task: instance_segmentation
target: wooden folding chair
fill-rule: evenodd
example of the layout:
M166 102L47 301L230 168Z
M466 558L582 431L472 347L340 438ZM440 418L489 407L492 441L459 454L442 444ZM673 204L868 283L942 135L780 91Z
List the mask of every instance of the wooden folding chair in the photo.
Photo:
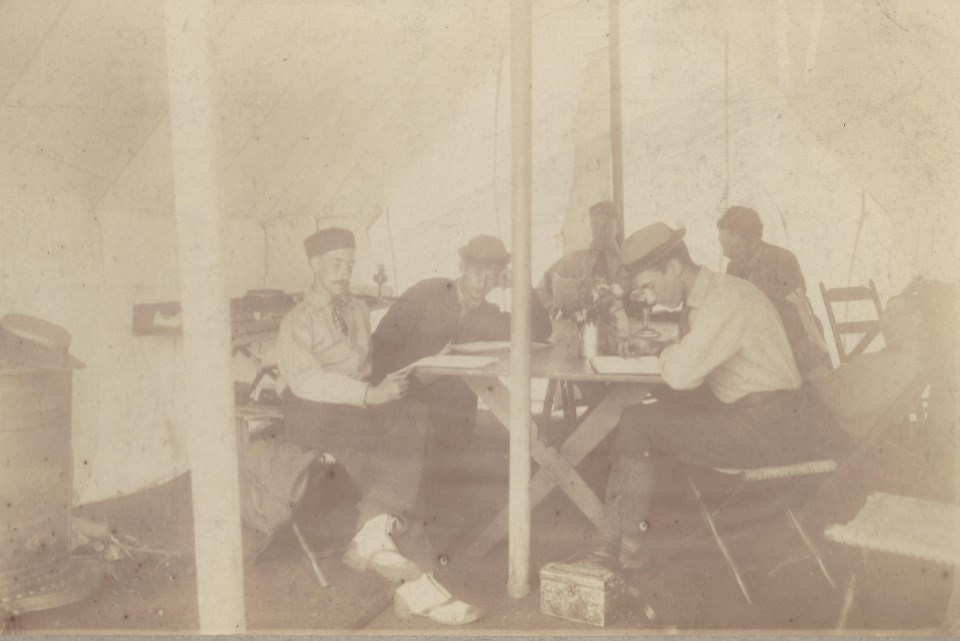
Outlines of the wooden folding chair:
M819 286L841 364L865 351L880 333L879 321L882 313L882 305L874 283L871 279L868 286L841 287L829 289L821 282ZM850 303L864 303L872 303L875 317L851 321L846 320L846 312L843 321L838 321L834 305L844 304L849 307ZM859 336L859 339L851 349L847 350L845 339L849 336Z

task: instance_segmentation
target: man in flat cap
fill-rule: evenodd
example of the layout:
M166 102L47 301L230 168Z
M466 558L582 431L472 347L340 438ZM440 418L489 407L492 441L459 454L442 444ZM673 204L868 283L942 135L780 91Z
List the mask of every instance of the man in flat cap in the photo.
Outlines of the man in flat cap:
M602 201L591 206L589 211L591 227L592 240L589 248L568 253L547 270L536 290L544 306L551 310L556 304L554 297L554 276L570 279L591 278L599 278L611 283L615 282L620 264L620 252L617 242L617 236L619 229L619 210L614 202Z
M373 570L389 580L401 583L394 595L395 610L403 619L417 613L443 624L469 623L480 617L478 608L453 599L434 577L398 550L393 538L405 520L409 522L406 539L428 548L421 529L411 517L419 493L429 418L425 405L404 398L409 383L401 376L387 376L374 386L368 380L372 371L369 311L363 302L351 296L348 290L354 264L354 236L348 230L332 228L317 232L304 243L314 282L302 301L283 318L276 343L279 371L288 387L283 394L285 435L293 442L332 453L361 490L357 531L342 560L356 571Z
M655 473L657 462L666 456L690 465L720 468L746 468L794 463L819 456L818 447L829 442L814 435L820 421L830 422L807 389L801 390L801 379L777 311L767 297L750 282L694 264L683 241L684 229L675 230L662 223L654 223L634 233L624 243L621 272L648 305L683 306L679 342L667 345L641 340L638 347L642 353L659 354L659 372L667 387L659 390L657 403L632 405L623 410L613 450L615 458L607 486L604 520L587 560L628 569L641 569L646 558L640 534L646 525L647 513L656 486Z
M501 240L487 235L478 235L460 249L460 277L456 279L432 278L417 283L403 293L380 322L373 336L373 380L377 381L425 356L437 353L449 343L508 340L510 336L510 315L485 299L495 286L510 286L508 267L510 256ZM432 425L430 455L431 463L453 463L455 458L446 456L464 451L476 423L477 397L461 379L443 377L424 385L415 379L411 384L410 396L428 405L431 411ZM553 329L547 313L536 297L531 294L532 340L545 342Z
M742 206L732 206L717 221L718 237L724 256L728 258L727 273L748 280L764 292L778 310L799 370L805 381L827 374L831 368L829 351L823 337L822 324L816 319L806 294L805 282L797 257L790 250L762 241L763 224L758 213L753 209Z

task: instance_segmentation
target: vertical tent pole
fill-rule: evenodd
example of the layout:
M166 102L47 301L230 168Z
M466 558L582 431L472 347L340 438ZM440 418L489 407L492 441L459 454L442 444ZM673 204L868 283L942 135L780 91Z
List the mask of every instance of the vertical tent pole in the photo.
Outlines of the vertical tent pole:
M532 143L532 33L531 0L512 0L511 74L512 244L511 359L510 453L509 498L510 509L508 554L509 558L508 593L512 598L524 598L529 592L530 529L530 434L531 430L530 355L531 330L529 288L531 276Z
M617 242L621 245L625 237L624 216L622 117L620 38L620 0L609 0L608 10L609 30L609 62L610 84L610 119L612 166L613 199L617 206L619 213Z
M245 631L244 586L240 521L237 449L231 377L231 354L229 305L225 290L224 257L221 245L221 219L218 205L217 132L211 87L209 0L165 0L164 5L169 99L183 329L184 357L187 363L185 393L189 458L190 462L198 606L200 633L231 634Z
M943 629L950 634L960 634L960 568L954 567L952 571L952 590L946 611ZM953 364L953 387L951 391L951 403L948 409L950 429L956 431L952 442L955 444L960 442L960 359L956 359ZM954 446L953 457L953 481L952 504L960 504L960 447ZM960 345L960 323L954 328L955 338L955 344ZM960 541L960 532L956 532L955 541Z

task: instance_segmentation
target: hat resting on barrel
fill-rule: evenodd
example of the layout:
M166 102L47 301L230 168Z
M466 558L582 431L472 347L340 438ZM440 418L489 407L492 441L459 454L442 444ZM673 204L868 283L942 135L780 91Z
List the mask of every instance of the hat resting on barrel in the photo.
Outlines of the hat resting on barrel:
M62 327L36 317L19 314L6 314L0 320L0 360L28 366L51 369L76 369L85 367L85 364L69 354L71 339L70 333Z
M305 253L308 258L321 256L331 251L342 249L356 249L354 234L350 230L332 227L318 231L307 238L304 242Z
M618 271L620 277L627 277L655 265L681 243L687 229L683 228L675 230L661 222L655 222L631 234L624 242L621 251L622 264Z

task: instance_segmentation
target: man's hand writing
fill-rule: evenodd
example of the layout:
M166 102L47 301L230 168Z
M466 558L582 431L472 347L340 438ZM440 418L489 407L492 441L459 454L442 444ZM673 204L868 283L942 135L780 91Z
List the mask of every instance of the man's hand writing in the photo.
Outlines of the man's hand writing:
M666 342L636 337L631 337L626 341L620 343L620 354L626 356L634 356L657 355L665 348Z

